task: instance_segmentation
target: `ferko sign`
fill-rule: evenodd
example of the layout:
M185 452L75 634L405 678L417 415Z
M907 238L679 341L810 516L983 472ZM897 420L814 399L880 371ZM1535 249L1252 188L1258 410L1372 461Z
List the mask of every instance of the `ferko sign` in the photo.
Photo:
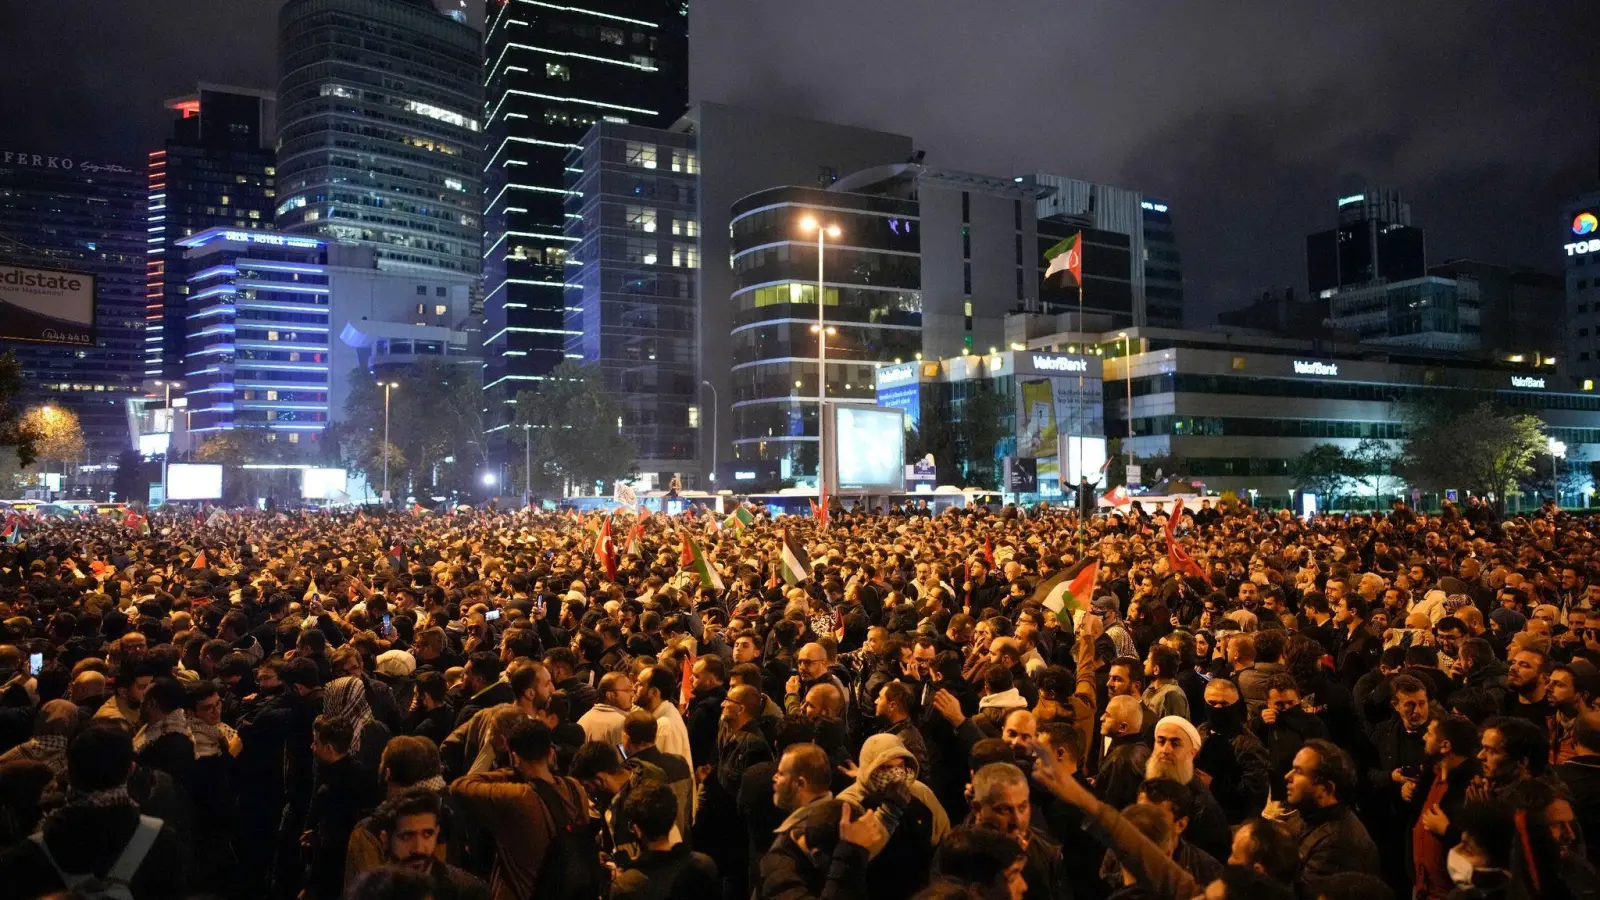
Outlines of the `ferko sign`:
M96 173L105 172L133 174L134 169L116 164L101 164L76 161L70 157L13 151L0 151L0 164L37 168Z
M1520 388L1544 389L1546 385L1544 377L1528 376L1518 376L1514 375L1510 377L1511 386Z
M1293 369L1295 374L1304 375L1312 375L1326 377L1334 377L1338 375L1338 365L1316 361L1293 360Z
M1035 370L1045 372L1088 372L1088 360L1058 355L1034 354L1031 357L1031 364Z

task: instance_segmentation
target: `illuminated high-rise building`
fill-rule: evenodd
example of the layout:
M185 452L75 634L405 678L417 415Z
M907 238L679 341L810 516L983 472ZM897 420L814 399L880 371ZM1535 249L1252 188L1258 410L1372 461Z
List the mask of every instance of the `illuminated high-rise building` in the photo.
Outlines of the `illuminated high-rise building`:
M270 143L272 93L200 83L195 93L167 101L166 107L174 112L173 131L162 149L149 152L148 170L149 197L144 376L150 380L181 381L186 339L187 275L180 240L216 226L245 230L271 229L274 211L274 155Z
M566 288L570 287L568 251L581 239L566 228L567 219L581 214L566 201L573 196L571 161L586 132L598 122L665 127L683 114L687 99L687 4L681 0L587 0L581 3L554 3L541 0L499 0L490 4L485 30L484 252L485 386L507 396L531 387L570 354ZM654 144L635 142L623 148L637 167L667 169L671 161Z
M476 30L437 9L427 0L288 0L279 16L279 125L276 226L279 230L372 246L385 270L442 270L476 276L480 272L482 237L480 178L482 137L481 36Z

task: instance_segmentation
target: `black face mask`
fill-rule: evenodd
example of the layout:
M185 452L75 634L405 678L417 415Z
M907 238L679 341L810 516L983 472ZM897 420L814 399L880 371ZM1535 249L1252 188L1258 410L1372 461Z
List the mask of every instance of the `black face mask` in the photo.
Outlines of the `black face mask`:
M1222 733L1232 734L1241 731L1244 726L1247 713L1247 708L1245 702L1237 701L1227 706L1221 707L1207 706L1207 722L1213 730Z

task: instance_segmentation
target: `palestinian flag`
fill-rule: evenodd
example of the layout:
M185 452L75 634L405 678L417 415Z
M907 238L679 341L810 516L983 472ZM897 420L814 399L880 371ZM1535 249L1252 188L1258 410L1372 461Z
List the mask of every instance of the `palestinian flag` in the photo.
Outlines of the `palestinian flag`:
M804 546L786 527L782 532L781 565L783 580L790 585L797 585L811 576L812 563Z
M608 517L605 521L596 544L595 555L603 567L609 581L615 582L617 578L617 557L616 550L611 533L612 519Z
M1075 286L1082 287L1082 232L1063 239L1044 253L1044 259L1049 262L1045 277L1049 278L1059 272L1066 272L1071 275Z
M745 506L741 505L734 509L723 523L723 527L739 530L754 524L754 517Z
M1099 567L1098 559L1091 556L1072 567L1051 577L1038 585L1032 599L1054 615L1064 627L1071 628L1073 623L1073 614L1079 609L1086 609L1092 600Z
M641 517L630 529L625 549L626 554L632 556L642 556L642 540L644 532L644 522Z
M707 515L706 530L708 534L715 534L722 529L713 515Z
M693 570L699 577L701 586L720 592L724 590L724 584L721 577L712 566L699 546L687 532L683 532L683 545L681 555L682 567Z

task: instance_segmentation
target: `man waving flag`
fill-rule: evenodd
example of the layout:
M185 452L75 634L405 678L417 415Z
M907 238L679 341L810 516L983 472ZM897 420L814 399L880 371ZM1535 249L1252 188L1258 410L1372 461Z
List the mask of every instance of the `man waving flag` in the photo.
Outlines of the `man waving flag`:
M1091 555L1074 566L1051 577L1038 585L1032 599L1051 613L1066 628L1073 628L1073 614L1080 609L1087 609L1093 598L1093 592L1098 574L1099 560Z
M798 585L811 576L812 563L804 546L797 537L786 528L782 532L781 557L781 568L784 581L791 586Z

